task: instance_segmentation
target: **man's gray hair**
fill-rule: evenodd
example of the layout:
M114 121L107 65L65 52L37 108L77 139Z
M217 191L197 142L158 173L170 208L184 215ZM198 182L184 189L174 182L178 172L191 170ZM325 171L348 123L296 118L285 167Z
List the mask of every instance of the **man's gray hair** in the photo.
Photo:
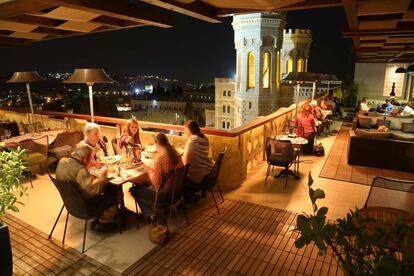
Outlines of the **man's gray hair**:
M92 147L86 144L82 143L81 143L79 144L78 144L72 153L72 157L80 161L87 157L91 156L93 149Z
M94 130L100 131L100 126L98 124L94 123L87 123L85 126L84 130L86 135L87 135L93 131Z

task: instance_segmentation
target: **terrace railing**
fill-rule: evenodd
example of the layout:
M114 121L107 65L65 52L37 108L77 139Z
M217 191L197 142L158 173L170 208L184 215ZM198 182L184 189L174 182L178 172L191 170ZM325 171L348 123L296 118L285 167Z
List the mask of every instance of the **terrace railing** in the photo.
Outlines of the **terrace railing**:
M211 128L203 128L203 132L207 135L210 143L210 151L211 157L215 159L220 151L226 146L228 149L223 162L222 172L219 179L221 187L225 190L231 190L239 187L247 177L249 172L263 162L265 157L264 152L265 142L268 137L272 137L282 133L286 121L294 118L295 112L295 105L288 107L282 107L272 114L258 118L240 127L229 130L222 130ZM45 111L36 111L34 120L42 123L48 128L71 128L83 130L84 126L90 118L90 115ZM95 116L95 121L101 125L101 134L107 137L109 141L113 138L120 136L122 129L126 122L125 119L107 117ZM30 114L29 110L23 109L4 107L0 107L0 118L14 120L18 122L28 123ZM144 129L158 129L175 132L183 132L185 127L178 125L165 124L150 122L140 121L140 127ZM143 144L145 145L153 143L153 138L157 132L151 131L141 130L140 135ZM186 141L185 136L175 135L169 135L170 141L176 145L184 145ZM298 105L300 107L311 100L305 100ZM112 147L109 145L111 152Z

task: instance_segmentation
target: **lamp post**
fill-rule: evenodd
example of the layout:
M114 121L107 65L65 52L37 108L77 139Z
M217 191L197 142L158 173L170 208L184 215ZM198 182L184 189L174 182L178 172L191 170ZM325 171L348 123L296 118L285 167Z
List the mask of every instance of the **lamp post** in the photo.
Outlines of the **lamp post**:
M21 72L15 72L11 78L7 81L5 82L10 83L25 83L26 85L27 94L29 102L31 112L31 116L29 116L29 123L34 121L34 111L33 104L31 96L30 83L33 82L46 80L38 74L37 71L23 71Z
M74 72L70 78L63 82L68 84L75 83L86 83L88 87L89 95L90 112L91 116L91 122L94 122L94 115L93 92L93 83L110 83L114 82L104 71L103 69L94 69L96 68L90 69L83 68L81 69L75 69Z

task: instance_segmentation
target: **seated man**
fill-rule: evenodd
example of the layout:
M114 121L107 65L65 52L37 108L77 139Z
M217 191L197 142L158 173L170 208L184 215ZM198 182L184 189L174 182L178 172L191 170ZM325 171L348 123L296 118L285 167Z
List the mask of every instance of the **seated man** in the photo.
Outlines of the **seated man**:
M56 169L56 179L78 184L80 190L84 197L93 200L96 196L100 195L99 200L111 200L118 203L122 196L122 190L120 187L112 185L108 185L107 170L104 169L100 177L95 177L89 173L88 168L90 165L92 159L93 151L92 147L84 144L79 144L69 158L63 158L60 160ZM117 205L114 205L103 212L103 213L98 219L98 223L93 223L95 231L104 232L111 231L117 227L115 220L117 213Z
M414 116L414 110L410 105L409 103L408 103L403 106L402 105L402 110L400 115L403 116Z
M386 99L384 104L381 107L382 110L388 113L392 113L392 112L394 108L395 107L391 104L389 99Z
M100 155L102 156L106 156L108 155L107 146L104 141L100 139L100 128L98 124L94 123L87 123L84 130L85 134L85 139L79 143L88 145L92 147L94 151L94 155L93 156L94 160L92 161L96 161Z

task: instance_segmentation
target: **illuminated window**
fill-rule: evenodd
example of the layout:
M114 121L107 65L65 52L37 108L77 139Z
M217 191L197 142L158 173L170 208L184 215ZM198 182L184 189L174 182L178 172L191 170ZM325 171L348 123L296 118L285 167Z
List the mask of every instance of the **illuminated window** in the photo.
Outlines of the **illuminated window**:
M293 71L293 63L292 59L288 59L287 64L287 68L286 73L288 74Z
M263 56L263 74L262 78L263 84L263 88L269 88L270 86L270 61L271 57L269 52L265 52Z
M304 72L304 61L303 59L299 59L297 63L297 72Z
M248 88L254 88L255 86L255 56L253 52L249 52L248 55L248 71L247 69L248 75Z
M226 106L224 104L222 107L222 112L225 113L226 113Z

